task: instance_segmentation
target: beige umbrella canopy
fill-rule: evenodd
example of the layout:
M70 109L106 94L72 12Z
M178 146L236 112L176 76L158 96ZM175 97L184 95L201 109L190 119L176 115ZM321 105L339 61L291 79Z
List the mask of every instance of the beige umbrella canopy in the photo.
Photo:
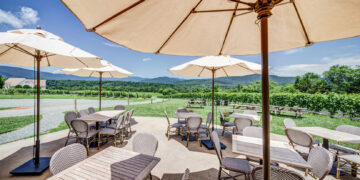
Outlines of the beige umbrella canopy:
M62 69L62 70L65 74L69 74L78 76L87 77L99 77L99 108L101 111L101 94L102 82L102 78L124 78L133 75L133 73L129 72L126 70L116 66L104 60L101 60L101 63L105 66L101 68L86 68L66 69Z
M194 76L203 77L212 77L212 130L214 130L214 81L215 77L236 76L240 76L253 74L257 74L261 73L261 65L254 63L234 58L227 56L206 56L174 67L168 70L174 74L179 75L194 77Z
M268 59L268 52L290 49L310 45L314 43L353 37L360 35L360 21L359 0L220 0L154 0L118 1L114 0L89 2L85 0L61 0L65 5L83 24L87 31L92 31L111 41L137 51L190 56L227 55L237 55L262 54L262 71L263 141L264 179L270 179L270 135Z
M75 68L90 67L102 67L100 60L98 57L64 42L63 39L49 32L42 30L41 31L39 26L38 29L21 29L4 32L0 32L0 62L5 63L22 66L37 66L37 96L36 111L37 109L36 117L37 121L36 126L36 143L35 158L30 160L9 173L16 174L40 174L48 167L50 158L46 157L40 158L40 137L39 139L40 131L40 66L50 66Z

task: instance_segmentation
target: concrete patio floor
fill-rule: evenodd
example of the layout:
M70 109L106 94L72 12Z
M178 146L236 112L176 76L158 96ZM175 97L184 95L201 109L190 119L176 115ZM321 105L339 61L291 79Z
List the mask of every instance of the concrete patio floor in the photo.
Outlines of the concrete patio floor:
M118 145L118 147L130 150L132 149L132 137L139 132L144 132L152 134L158 139L159 144L156 156L161 158L161 160L157 166L152 170L153 179L175 179L181 179L182 175L186 168L189 168L191 173L190 179L217 179L219 164L215 151L211 150L207 150L204 146L200 147L198 142L189 142L189 148L186 147L186 141L181 141L181 137L172 136L169 142L165 134L167 126L166 118L160 117L135 117L136 122L132 125L133 133L122 145ZM32 139L26 139L0 145L0 179L45 179L51 176L51 174L48 170L40 176L13 176L9 174L9 171L15 168L32 157ZM57 132L41 136L41 156L50 157L55 151L64 146L68 130ZM222 152L224 156L245 158L231 152L231 134L227 132L221 140L228 148ZM275 140L287 141L287 137L278 135L272 135L271 138ZM91 156L99 151L95 148L91 148L90 150ZM342 176L341 179L359 179L348 176ZM329 175L325 178L326 180L335 179L334 176ZM101 150L112 145L112 143L108 143L102 147ZM306 179L313 179L309 175ZM170 121L176 122L175 118ZM300 173L305 174L304 173L298 170ZM239 179L243 179L242 175ZM69 142L74 142L74 139Z

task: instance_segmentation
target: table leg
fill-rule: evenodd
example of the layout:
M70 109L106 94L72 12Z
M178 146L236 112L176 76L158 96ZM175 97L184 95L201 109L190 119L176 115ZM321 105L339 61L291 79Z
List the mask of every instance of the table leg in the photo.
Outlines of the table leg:
M328 150L329 148L329 146L328 139L323 138L323 146L322 144L323 148L324 148Z
M351 175L354 177L358 176L357 175L357 171L356 164L354 163L352 163L351 167L352 171L351 169Z
M340 177L340 158L337 158L337 164L336 175L336 179L339 179Z
M98 127L100 126L98 121L97 123L96 121L96 130L97 130L101 129Z

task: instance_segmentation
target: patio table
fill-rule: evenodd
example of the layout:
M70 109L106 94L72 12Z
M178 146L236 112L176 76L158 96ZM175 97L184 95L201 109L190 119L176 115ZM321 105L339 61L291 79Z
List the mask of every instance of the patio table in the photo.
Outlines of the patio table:
M338 155L337 164L336 178L339 179L340 177L340 159L344 159L346 161L351 163L351 173L353 177L356 177L357 175L357 166L360 165L360 156L356 154L340 154L342 155Z
M124 110L103 110L105 111L101 111L91 114L81 117L77 118L77 120L91 121L95 121L96 123L96 128L98 131L99 127L99 123L105 122L111 119L112 118L124 113L126 111Z
M102 151L78 163L55 175L49 178L49 180L78 179L99 179L103 180L112 179L123 179L136 180L145 179L149 175L151 171L157 164L160 160L160 158L146 155L116 147L108 147Z
M338 142L338 143L343 142L360 141L360 136L359 136L352 134L347 133L320 127L295 127L291 128L294 129L306 132L310 134L311 135L323 138L323 145L322 145L325 149L329 149L329 145L328 140L332 140Z
M228 117L233 118L249 118L253 121L260 121L260 116L256 115L247 114L233 113Z
M202 116L200 114L191 112L176 112L176 114L179 120L180 119L186 119L190 117L198 117L202 118Z
M307 171L312 169L311 165L304 160L288 143L284 142L271 140L270 143L270 157L272 162L282 163L291 166L299 168L303 168ZM232 152L235 153L258 159L262 159L263 157L262 138L257 138L238 135L232 135Z

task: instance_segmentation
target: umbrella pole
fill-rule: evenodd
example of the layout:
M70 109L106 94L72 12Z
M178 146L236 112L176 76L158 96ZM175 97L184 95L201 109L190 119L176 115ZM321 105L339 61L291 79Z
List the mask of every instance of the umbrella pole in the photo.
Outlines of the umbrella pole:
M212 69L212 131L214 131L214 83L215 69Z
M258 0L259 6L257 11L258 15L258 19L260 20L261 40L261 44L262 66L262 118L263 140L263 176L265 180L270 180L270 123L269 118L270 120L269 109L269 85L268 62L268 18L271 14L271 10L272 6L268 1L264 1L260 3L262 0Z
M99 109L101 112L101 98L102 84L102 73L104 72L99 72L100 76L99 85Z
M36 55L37 69L37 105L36 105L37 110L36 119L37 117L36 136L36 144L35 161L35 165L39 165L40 153L40 123L39 125L40 121L40 64L41 60L40 51L38 50L36 51L37 57Z

